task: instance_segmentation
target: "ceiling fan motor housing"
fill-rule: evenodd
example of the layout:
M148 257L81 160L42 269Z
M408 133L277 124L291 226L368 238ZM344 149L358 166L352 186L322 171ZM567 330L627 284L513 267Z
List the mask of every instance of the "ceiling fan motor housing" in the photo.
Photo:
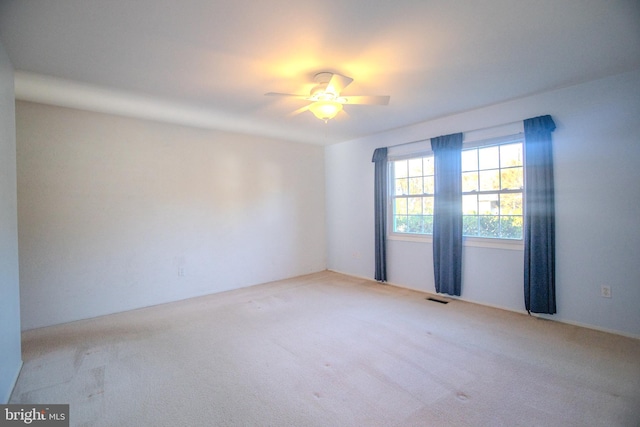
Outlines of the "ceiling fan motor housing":
M310 97L318 101L330 101L335 99L338 94L332 92L328 92L327 89L328 84L333 76L333 73L327 72L322 72L314 75L314 81L318 84L311 89L310 93Z

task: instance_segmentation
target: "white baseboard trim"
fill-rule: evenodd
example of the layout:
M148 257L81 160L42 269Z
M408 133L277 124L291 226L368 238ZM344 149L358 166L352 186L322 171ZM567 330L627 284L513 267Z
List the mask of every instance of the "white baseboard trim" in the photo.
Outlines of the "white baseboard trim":
M614 330L597 326L569 320L565 319L555 319L547 315L543 315L535 313L531 313L531 316L544 320L549 320L558 322L570 325L584 328L606 333L612 334L634 339L640 340L640 335L636 335L628 333L622 331Z
M21 370L23 366L23 362L21 359L20 362L18 366L14 377L12 382L10 383L11 385L7 392L6 396L2 396L0 400L1 404L8 404L9 401L17 383L17 381L21 372Z
M640 339L640 335L636 335L617 330L613 330L593 325L578 322L560 318L555 318L551 316L531 313L531 316L543 320L547 320L598 331L634 339ZM490 304L453 296L445 295L445 297L449 299L458 300L491 308L503 310L525 315L527 315L526 310L517 310L509 308ZM384 284L411 290L429 295L440 296L440 294L410 287L390 282L385 282ZM337 270L329 269L327 270L330 271L352 277L377 283L374 279L343 272Z

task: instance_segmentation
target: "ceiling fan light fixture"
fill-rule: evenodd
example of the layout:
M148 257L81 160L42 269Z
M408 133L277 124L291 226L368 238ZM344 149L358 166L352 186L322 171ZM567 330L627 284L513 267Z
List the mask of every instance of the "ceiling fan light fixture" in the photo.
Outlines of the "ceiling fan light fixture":
M325 72L320 72L314 78L316 85L310 89L309 96L298 94L277 93L273 92L266 93L267 96L282 96L293 97L299 99L303 99L310 102L308 105L293 112L292 115L298 114L304 111L310 110L317 118L326 122L336 116L343 108L343 104L376 105L388 105L390 96L350 95L345 97L340 94L353 80L352 78L335 73Z
M332 101L318 101L313 103L309 107L309 109L317 118L326 122L331 119L335 117L343 108L342 104L338 102Z

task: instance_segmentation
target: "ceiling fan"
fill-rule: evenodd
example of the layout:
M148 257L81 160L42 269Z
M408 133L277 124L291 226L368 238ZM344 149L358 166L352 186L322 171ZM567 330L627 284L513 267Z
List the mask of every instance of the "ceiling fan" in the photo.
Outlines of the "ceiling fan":
M308 110L312 112L317 118L326 122L330 119L334 118L343 108L343 104L376 105L388 105L390 96L342 96L341 93L354 79L339 74L328 72L320 72L313 77L316 84L311 90L309 95L301 95L271 92L264 94L267 96L284 96L311 101L307 106L293 112L292 114L298 114Z

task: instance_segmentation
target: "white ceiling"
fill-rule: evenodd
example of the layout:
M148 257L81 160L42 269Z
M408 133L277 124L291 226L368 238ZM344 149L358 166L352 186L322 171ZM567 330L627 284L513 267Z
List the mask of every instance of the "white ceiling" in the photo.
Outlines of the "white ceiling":
M283 0L49 0L45 1L1 0L0 5L0 39L16 70L16 97L23 99L320 144L329 144L392 129L462 111L640 68L640 0L349 0L299 1ZM389 106L345 106L346 113L326 124L307 112L289 118L287 114L305 105L305 101L263 96L267 92L308 93L317 71L339 72L355 79L343 95L391 95Z

